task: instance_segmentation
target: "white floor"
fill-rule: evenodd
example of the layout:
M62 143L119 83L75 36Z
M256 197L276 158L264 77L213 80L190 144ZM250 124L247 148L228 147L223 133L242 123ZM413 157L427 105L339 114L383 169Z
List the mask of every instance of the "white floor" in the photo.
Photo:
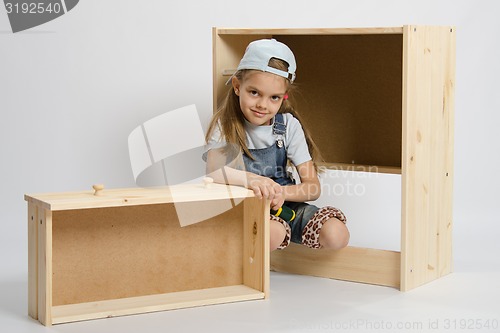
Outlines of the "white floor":
M269 300L252 301L103 319L57 325L47 328L27 316L27 282L25 277L3 278L0 282L0 321L3 332L69 332L95 333L104 332L136 333L141 332L346 332L378 332L383 331L408 332L500 332L500 273L485 273L457 272L409 292L404 293L392 288L304 276L293 275L271 272L271 296Z

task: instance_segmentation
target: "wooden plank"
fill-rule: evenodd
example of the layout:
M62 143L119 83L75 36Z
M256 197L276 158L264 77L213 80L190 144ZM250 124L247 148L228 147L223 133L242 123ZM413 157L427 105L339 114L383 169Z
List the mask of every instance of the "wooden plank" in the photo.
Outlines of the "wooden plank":
M38 320L46 326L50 326L52 323L51 307L52 309L52 211L40 209L38 211L38 277Z
M38 219L38 207L30 203L28 205L28 315L34 319L38 319Z
M270 278L269 273L269 244L270 240L269 229L269 201L254 198L245 200L244 205L244 220L243 243L244 250L243 259L243 284L254 289L264 292L266 299L269 295L269 282Z
M290 246L283 250L274 251L271 255L271 269L280 272L285 272L359 282L394 287L399 287L400 271L400 253L392 251L350 247L337 251L320 249L320 250L311 249L304 246L292 243Z
M139 188L119 189L104 189L99 196L95 196L93 191L72 192L58 193L46 193L30 195L25 195L25 200L52 211L106 207L113 207L180 202L190 202L225 199L244 198L253 196L253 192L245 188L241 187L216 184L211 184L208 189L202 184L188 184L166 187Z
M451 214L453 143L453 128L454 50L455 33L453 27L439 27L407 26L404 31L403 98L402 207L402 257L401 290L409 290L449 273L451 269Z
M103 318L160 311L183 308L216 304L241 301L261 299L264 298L264 293L243 285L237 285L223 287L163 294L119 299L70 305L57 306L53 307L53 324L93 319Z
M217 28L217 34L222 35L260 35L264 34L277 35L334 35L379 34L403 34L403 27L369 27L367 28L286 28L262 29L240 28Z
M401 174L401 168L399 167L384 166L370 165L351 164L345 163L333 163L321 162L317 163L320 168L324 168L330 170L339 170L361 172L379 173L396 174Z

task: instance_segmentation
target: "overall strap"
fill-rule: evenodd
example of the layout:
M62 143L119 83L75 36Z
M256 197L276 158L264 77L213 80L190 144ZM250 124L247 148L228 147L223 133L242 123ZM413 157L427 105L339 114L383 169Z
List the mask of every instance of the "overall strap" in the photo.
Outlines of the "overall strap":
M276 143L277 145L280 149L284 147L284 140L286 132L286 126L284 122L284 118L283 114L279 113L278 112L275 116L273 128L273 133L276 137Z
M273 134L278 135L282 135L284 136L286 132L286 125L284 122L284 118L283 114L279 113L278 112L275 116L273 128Z

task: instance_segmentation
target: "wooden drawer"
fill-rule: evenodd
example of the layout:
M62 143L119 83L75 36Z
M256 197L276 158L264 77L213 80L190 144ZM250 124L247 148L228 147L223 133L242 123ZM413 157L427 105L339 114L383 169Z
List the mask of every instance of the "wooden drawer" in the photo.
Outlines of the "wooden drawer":
M46 325L83 320L245 300L264 299L269 295L269 212L268 203L253 196L252 192L243 188L212 184L209 189L199 185L181 185L161 188L104 190L97 197L92 191L73 193L54 193L24 196L28 203L29 257L29 315ZM186 217L189 212L199 216L201 210L207 212L208 220L181 227L179 216Z

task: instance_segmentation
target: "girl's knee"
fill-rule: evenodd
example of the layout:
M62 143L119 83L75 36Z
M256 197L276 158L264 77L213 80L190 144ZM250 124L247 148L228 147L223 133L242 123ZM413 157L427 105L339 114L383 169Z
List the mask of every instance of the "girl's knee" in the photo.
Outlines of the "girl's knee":
M278 221L271 219L270 224L270 252L279 248L283 248L287 246L289 242L289 238L287 230L284 224L287 222L281 223Z
M348 229L345 224L336 218L332 218L325 222L320 232L319 238L319 242L322 248L329 249L334 249L336 250L341 249L347 246L349 242L350 236Z

